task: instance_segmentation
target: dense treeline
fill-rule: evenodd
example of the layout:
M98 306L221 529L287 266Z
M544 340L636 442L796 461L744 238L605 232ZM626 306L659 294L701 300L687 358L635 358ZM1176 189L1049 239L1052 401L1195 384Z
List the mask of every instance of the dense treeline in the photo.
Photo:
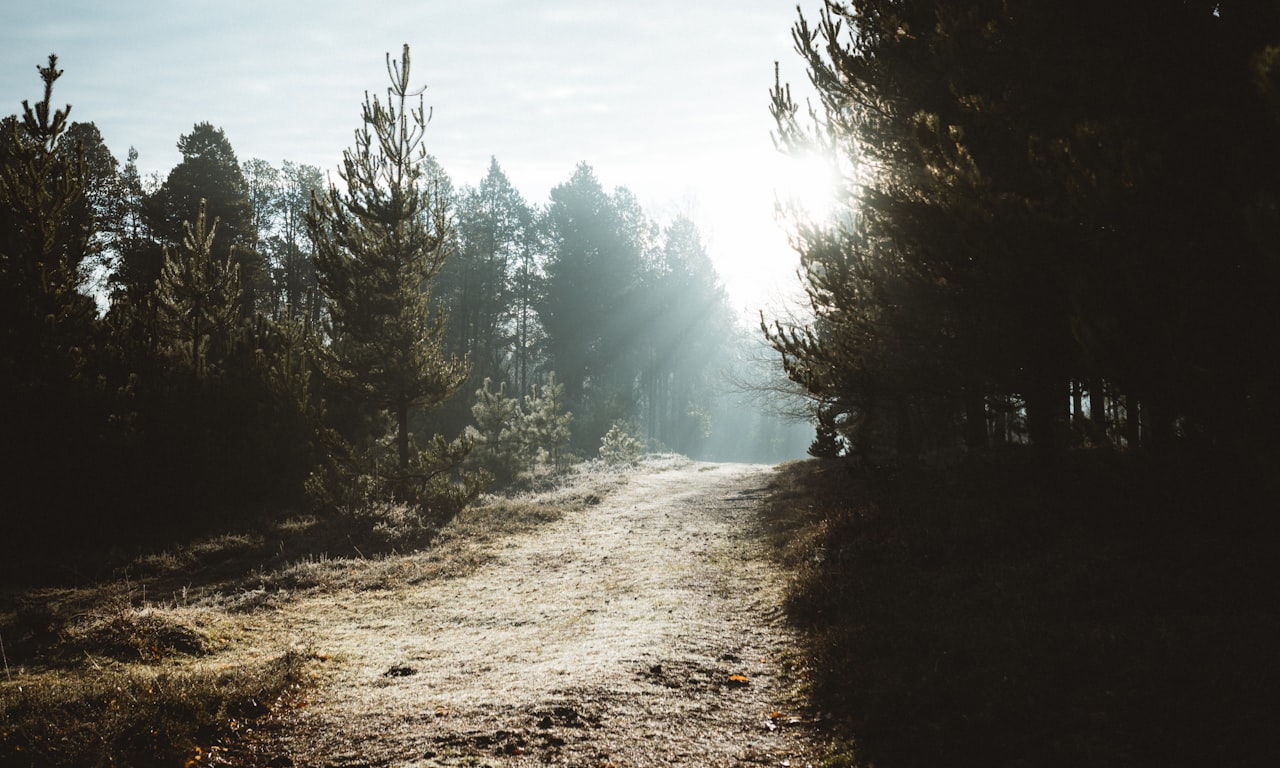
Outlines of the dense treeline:
M812 392L822 418L817 453L895 450L904 454L1026 441L1051 451L1073 445L1166 447L1179 443L1241 453L1268 446L1280 421L1275 360L1280 339L1276 243L1280 242L1279 19L1275 4L1238 2L1043 3L876 0L826 4L816 24L801 16L793 36L820 99L807 119L782 84L772 94L780 141L793 152L821 152L842 165L847 205L838 223L801 222L795 235L814 318L808 325L770 324L765 329L793 378Z
M1033 2L1025 0L855 0L825 3L817 20L800 15L792 36L819 97L806 115L777 80L771 102L783 148L830 158L843 173L842 208L835 221L797 220L794 232L812 314L798 322L766 322L764 330L792 379L808 390L820 424L814 455L845 458L790 465L772 509L786 563L797 571L786 600L787 615L805 634L812 709L831 719L831 765L1248 765L1274 762L1277 619L1272 543L1277 538L1280 301L1280 4L1240 1Z
M761 428L731 411L723 375L747 341L736 329L724 294L694 222L682 214L664 227L651 220L628 189L606 190L588 164L580 164L569 179L552 189L548 205L536 208L524 200L494 159L479 186L456 193L456 249L440 276L437 304L450 315L445 348L470 358L474 369L464 396L447 405L439 416L449 428L471 423L471 406L484 381L505 382L510 396L525 397L554 370L564 387L567 409L575 414L572 448L581 456L593 455L603 435L616 423L664 448L698 455L711 432L713 412L720 407L719 429ZM438 167L437 184L450 191L453 185Z
M748 410L725 384L750 342L735 326L695 224L683 215L660 228L624 188L608 193L585 163L554 191L546 207L527 204L494 159L479 185L458 190L425 148L426 113L408 81L408 50L398 62L388 58L388 98L367 100L356 140L332 185L315 166L238 159L224 131L205 121L177 140L182 160L165 175L142 178L133 149L120 166L92 122L74 122L54 104L57 58L40 68L44 98L4 121L0 135L0 395L3 399L5 543L33 553L46 543L133 541L240 515L312 504L349 505L374 496L416 504L425 514L448 516L479 489L482 469L493 470L493 441L471 458L467 454L486 433L520 432L528 460L561 466L572 457L593 457L609 430L642 438L649 446L697 454L707 446L757 444L759 459L779 455L782 432L775 418ZM482 408L499 391L516 402L521 425L497 423Z

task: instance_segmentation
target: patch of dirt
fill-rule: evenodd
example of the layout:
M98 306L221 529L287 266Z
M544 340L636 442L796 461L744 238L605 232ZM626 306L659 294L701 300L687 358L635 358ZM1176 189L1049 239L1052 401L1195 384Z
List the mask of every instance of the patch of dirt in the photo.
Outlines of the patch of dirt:
M238 635L289 642L317 656L318 685L299 706L283 711L224 759L235 764L283 766L521 766L536 765L631 766L805 766L816 760L813 733L800 711L799 681L788 665L797 641L781 622L780 601L785 578L765 555L754 509L772 472L768 466L669 462L636 472L618 489L530 532L494 541L490 559L468 576L372 591L336 591L305 595L275 608L238 616Z

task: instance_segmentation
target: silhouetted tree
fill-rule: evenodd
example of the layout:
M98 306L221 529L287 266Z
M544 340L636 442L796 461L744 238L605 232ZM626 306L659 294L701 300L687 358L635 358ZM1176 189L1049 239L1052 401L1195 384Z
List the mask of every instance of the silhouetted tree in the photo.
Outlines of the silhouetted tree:
M805 327L770 327L769 332L793 378L848 416L839 423L891 434L900 449L986 444L1000 402L1019 402L1031 442L1050 450L1067 444L1072 381L1086 381L1104 407L1107 391L1124 396L1130 444L1182 434L1216 442L1237 440L1268 409L1252 361L1272 354L1248 328L1266 328L1263 338L1277 339L1278 315L1263 295L1274 282L1256 226L1277 179L1274 128L1255 87L1257 59L1278 11L1239 3L1111 6L1091 2L1067 15L1050 3L889 2L827 3L814 28L802 16L793 35L820 98L815 118L803 126L786 87L775 88L773 106L782 145L794 151L827 150L842 159L849 183L847 212L838 224L800 227L797 240L816 321Z
M254 210L248 196L248 186L232 146L222 130L207 122L195 124L191 133L180 136L177 145L183 159L169 173L162 185L147 199L146 210L148 225L161 244L176 247L183 241L186 223L197 218L202 199L207 205L207 215L220 221L220 232L214 255L223 261L235 247L235 261L240 271L243 288L241 312L245 318L252 316L260 297L265 295L267 274L262 257L255 249L257 233L254 220Z
M58 110L52 103L53 86L61 75L55 55L50 55L46 66L37 66L43 85L43 98L33 105L24 100L21 115L0 121L0 397L6 405L0 417L0 429L6 448L0 470L5 496L6 544L39 547L30 537L56 532L68 537L83 533L77 513L98 475L94 466L108 434L106 395L99 385L96 357L101 342L94 300L86 294L86 269L99 247L92 204L85 194L94 178L81 143L70 138L68 118L70 106Z

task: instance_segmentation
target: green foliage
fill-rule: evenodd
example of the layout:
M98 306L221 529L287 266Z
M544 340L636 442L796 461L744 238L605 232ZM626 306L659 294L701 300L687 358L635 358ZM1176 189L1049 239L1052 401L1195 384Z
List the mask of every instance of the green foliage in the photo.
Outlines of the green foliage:
M318 283L326 302L329 344L316 349L322 372L342 395L360 405L386 414L394 428L394 462L382 461L377 454L378 433L370 443L359 447L394 494L414 502L444 471L437 462L464 455L465 443L448 444L434 439L429 450L419 453L411 447L410 414L442 403L466 381L469 365L443 352L444 315L430 310L431 289L449 253L449 208L435 186L424 183L423 167L426 156L422 142L427 120L420 93L409 91L409 53L406 45L398 65L386 58L391 81L387 104L372 96L363 107L363 127L356 133L356 147L343 153L343 191L332 185L326 195L316 197L306 222L315 247ZM415 94L420 102L415 109L409 101Z
M1219 446L1258 445L1280 416L1266 395L1278 382L1252 362L1275 357L1280 317L1267 297L1275 289L1273 205L1280 192L1271 169L1280 168L1269 104L1270 58L1277 11L1243 3L1190 4L1168 13L1149 3L1130 4L1117 14L1103 2L1075 6L1069 21L1052 5L935 1L826 3L816 24L801 17L793 32L819 97L807 124L786 87L776 83L771 104L785 150L835 157L846 178L844 209L836 222L797 221L795 237L814 321L765 326L792 379L892 449L910 453L986 444L994 438L987 402L1017 399L1024 404L1029 441L1050 451L1069 445L1068 387L1075 381L1125 404L1126 433L1094 432L1122 444L1167 445L1176 435ZM1147 28L1141 39L1115 31Z
M843 453L844 445L840 437L833 414L826 410L819 409L816 417L817 423L815 439L808 448L809 455L818 458L830 459L838 457Z
M216 366L228 356L240 325L240 307L241 289L239 269L231 256L221 262L212 255L217 223L207 224L205 204L202 200L194 224L187 222L182 255L175 254L166 248L164 264L156 288L159 328L163 346L179 357L196 377L204 377L211 362Z
M245 178L232 146L223 131L206 121L195 125L190 133L181 136L177 144L183 159L170 172L161 186L144 200L144 212L147 225L162 245L177 247L187 236L187 223L196 220L202 208L219 223L220 236L212 254L220 262L233 261L238 267L242 281L241 315L251 317L266 289L267 272L257 245L253 214ZM140 270L145 287L158 276L147 276Z
M491 379L485 378L483 387L476 391L476 401L472 408L476 426L469 427L467 433L475 442L475 448L471 457L474 463L489 472L499 484L508 484L529 463L525 460L522 437L522 424L524 417L520 399L507 396L504 381L494 393Z
M632 467L637 465L644 452L643 443L619 424L614 424L602 438L599 449L599 458L610 466L627 466Z
M496 393L492 391L490 379L476 394L478 400L472 408L476 426L468 428L468 434L476 443L474 463L491 473L500 484L508 484L523 473L534 473L541 466L548 466L555 470L564 470L564 450L569 441L572 414L563 411L563 385L557 383L553 371L544 386L532 385L533 392L524 398L523 405L520 399L505 396L505 381Z
M567 461L566 450L572 437L570 427L574 415L566 409L564 384L557 382L556 373L551 371L544 385L533 385L531 394L525 397L524 415L521 420L522 444L527 454L538 464L546 464L557 470L564 469Z
M57 58L51 54L48 66L38 68L44 84L44 98L33 107L24 101L22 119L4 119L0 139L0 310L4 328L0 332L0 360L7 382L47 372L39 370L41 364L74 365L66 353L83 345L91 332L96 307L81 290L86 278L81 269L95 250L92 215L84 207L88 170L80 145L66 146L69 108L54 110L51 104L53 85L63 72L56 68ZM62 360L45 362L51 355Z
M210 225L211 207L199 206L180 247L155 241L144 219L143 190L133 160L119 173L93 124L73 124L48 105L57 70L52 63L41 71L46 83L45 101L4 122L0 153L0 262L5 320L0 336L0 395L25 407L7 410L0 427L20 452L3 466L7 500L3 559L16 570L41 558L76 559L80 551L164 539L179 530L205 526L213 516L248 515L273 505L299 503L304 480L326 453L326 434L310 391L309 363L303 351L306 326L247 314L241 257L224 243L226 220ZM93 298L86 295L87 273L102 249L120 259L121 275L110 312L99 322ZM206 131L215 141L189 158L217 154L206 170L234 170L234 155L219 132ZM155 269L143 278L126 257L158 253ZM218 178L204 178L217 191Z

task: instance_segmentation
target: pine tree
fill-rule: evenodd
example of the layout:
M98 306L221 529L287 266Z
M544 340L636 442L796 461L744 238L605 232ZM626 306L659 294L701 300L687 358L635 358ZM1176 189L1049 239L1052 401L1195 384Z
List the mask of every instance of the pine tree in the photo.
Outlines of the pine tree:
M146 199L145 210L149 226L162 244L177 247L186 235L186 224L194 219L203 200L209 215L219 220L221 234L215 246L214 255L224 261L234 250L242 281L241 314L246 319L252 317L266 288L267 273L263 259L257 248L254 214L245 177L230 141L222 130L207 122L195 124L190 133L180 136L177 146L184 159L172 169L161 186Z
M1280 158L1264 100L1266 71L1259 68L1278 11L1244 3L1129 4L1077 3L1069 16L1054 4L881 0L826 4L816 26L800 18L793 35L819 96L809 130L797 130L796 107L785 88L775 87L773 104L782 146L803 151L816 144L841 156L849 173L848 219L837 226L802 230L797 238L815 323L769 331L792 377L857 423L890 435L906 449L986 444L990 404L1015 400L1023 404L1029 441L1051 452L1067 445L1071 381L1132 400L1133 436L1159 443L1178 430L1212 441L1236 440L1276 414L1251 361L1272 358L1280 315L1265 294L1275 286L1266 237Z
M643 451L643 445L640 440L626 430L619 424L614 424L602 438L599 449L599 457L607 464L614 466L634 466L638 464Z
M557 382L555 371L549 374L548 380L543 386L533 385L533 392L525 397L524 417L521 421L523 443L537 463L547 463L557 470L563 467L566 457L564 452L570 441L573 414L565 410L564 384Z
M203 200L194 223L187 222L181 255L167 249L156 293L161 331L169 346L197 378L204 378L208 372L211 355L215 364L229 354L240 324L241 283L239 269L234 260L234 248L223 261L216 257L213 249L218 221L208 224Z
M105 409L99 409L95 352L99 338L95 302L84 292L85 268L98 248L95 221L85 196L90 176L82 147L67 138L69 106L57 110L52 103L53 86L61 75L55 54L49 56L47 66L37 66L43 85L43 98L33 105L22 101L22 114L0 120L0 397L6 405L0 416L0 431L6 447L6 460L0 463L0 483L5 488L6 538L15 544L28 542L21 529L73 536L76 532L62 513L74 512L93 483L98 439L105 433Z
M486 378L481 389L476 391L476 401L471 410L476 424L466 431L474 444L471 456L473 463L489 471L498 483L505 484L514 479L519 472L532 464L527 458L522 439L524 415L519 398L507 397L505 383L501 383L496 392L492 388L492 379Z
M331 186L326 195L316 196L306 222L315 247L318 285L327 303L329 345L319 352L323 372L350 396L386 414L394 426L394 477L396 492L415 498L421 485L443 471L426 457L416 457L411 450L410 417L416 411L436 406L452 395L467 378L469 364L443 353L444 314L430 311L432 286L449 253L449 207L423 179L425 149L422 142L428 118L422 103L422 90L411 91L409 50L406 44L399 64L386 57L391 84L385 104L376 97L366 98L354 149L345 150L340 176L346 189ZM438 458L447 463L466 453L460 449ZM431 444L437 448L447 445L438 439Z
M81 291L85 277L82 268L96 250L93 219L85 205L89 171L81 147L66 146L70 106L57 111L51 104L53 85L63 72L57 69L57 56L49 55L48 66L38 67L44 86L44 98L33 107L23 100L23 116L4 119L0 145L0 309L4 318L2 354L18 354L18 350L63 333L86 335L94 314L93 302ZM86 339L64 339L66 348L82 345ZM33 352L36 359L45 353Z

